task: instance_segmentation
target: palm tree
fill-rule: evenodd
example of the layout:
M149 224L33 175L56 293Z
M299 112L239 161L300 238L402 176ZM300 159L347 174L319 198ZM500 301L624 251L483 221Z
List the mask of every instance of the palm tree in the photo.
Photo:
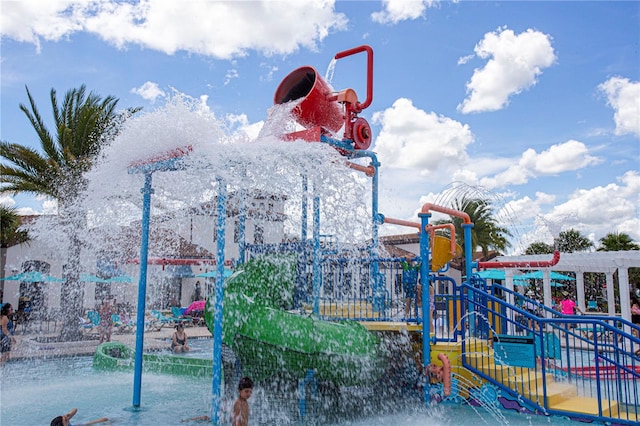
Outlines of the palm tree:
M478 247L481 248L484 256L486 257L491 249L502 252L511 245L506 238L512 234L505 228L499 226L494 216L493 208L487 200L479 198L467 198L466 196L461 199L455 199L453 203L453 208L468 214L473 225L471 232L471 236L472 252ZM456 242L460 245L464 247L464 235L462 226L463 220L455 216L452 220L455 227L456 237ZM435 223L446 223L451 221L442 220Z
M588 238L584 236L578 231L574 229L569 229L569 230L560 232L556 243L557 249L561 252L565 253L582 252L586 251L593 247L593 243Z
M535 242L529 245L525 251L526 255L549 254L554 253L554 248L553 246L543 242Z
M0 205L0 247L5 248L28 241L29 238L27 230L20 230L19 228L22 224L21 217L16 212L16 208Z
M30 239L27 231L18 229L22 223L21 217L16 212L15 207L8 207L0 204L0 274L4 279L4 274L6 262L7 248L20 243L26 242ZM0 294L4 294L4 281L0 281Z
M59 106L55 89L51 89L50 96L56 133L49 132L27 87L29 106L20 104L20 109L24 112L37 134L40 144L40 150L4 141L0 142L0 155L5 161L0 167L0 190L15 193L24 192L48 196L58 201L59 220L69 229L69 244L68 261L64 269L66 280L61 287L61 304L63 320L62 339L72 339L78 337L77 317L82 316L84 291L79 281L78 259L81 251L80 234L84 226L84 216L77 206L88 181L82 175L90 169L103 148L115 138L124 121L141 109L132 108L119 112L115 111L118 101L113 95L103 99L93 92L87 94L85 84L79 88L69 90Z
M601 245L596 251L619 251L640 250L640 246L632 240L628 234L624 233L615 232L609 233L604 237L599 240Z

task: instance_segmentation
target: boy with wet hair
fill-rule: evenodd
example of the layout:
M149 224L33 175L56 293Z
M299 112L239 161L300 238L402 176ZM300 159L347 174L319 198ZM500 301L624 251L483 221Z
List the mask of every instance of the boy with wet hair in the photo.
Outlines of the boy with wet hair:
M233 406L233 411L232 426L248 426L249 410L248 399L252 396L253 382L249 377L244 377L239 381L238 388L239 395Z

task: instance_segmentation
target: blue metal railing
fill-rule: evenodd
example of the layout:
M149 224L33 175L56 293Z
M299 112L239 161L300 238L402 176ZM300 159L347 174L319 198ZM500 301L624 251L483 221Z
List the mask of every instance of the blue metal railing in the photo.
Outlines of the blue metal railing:
M430 342L461 342L463 366L478 376L510 393L540 412L622 424L635 424L640 416L640 360L634 352L640 349L640 328L618 317L602 316L568 316L514 291L498 285L487 285L486 281L474 275L460 286L449 277L430 274L428 281L436 290L434 296L435 312ZM317 307L317 315L323 320L400 321L420 324L422 320L417 300L411 300L410 316L405 315L406 294L402 285L402 259L341 256L339 250L331 250L331 256L322 256L319 265L319 288L313 289L314 264L311 260L312 246L303 242L247 247L248 257L263 253L294 252L298 254L298 274L295 306L302 311ZM499 359L504 353L496 355L493 346L506 336L520 337L531 346L531 366L513 365L513 359ZM593 399L598 407L593 414L573 412L558 408L558 402L571 396ZM382 286L382 310L376 309L374 302ZM378 286L377 295L371 283L373 276Z
M508 392L519 395L541 411L549 414L574 415L578 414L558 408L562 399L573 396L591 398L597 406L596 414L579 414L583 418L623 424L637 424L640 404L640 359L633 353L640 348L639 328L629 322L617 317L599 316L568 316L501 286L478 285L477 281L471 280L474 285L464 284L457 289L461 299L466 298L469 315L461 317L461 328L475 331L463 340L463 365L471 371ZM483 341L498 342L502 336L531 336L536 363L530 368L509 365L513 360L500 359L490 345L478 343ZM513 306L495 293L515 299ZM469 321L474 321L475 328L470 326Z

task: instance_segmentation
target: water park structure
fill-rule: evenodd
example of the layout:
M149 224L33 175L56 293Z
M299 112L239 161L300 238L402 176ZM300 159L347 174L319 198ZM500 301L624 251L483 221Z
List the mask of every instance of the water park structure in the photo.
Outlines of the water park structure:
M423 205L417 222L388 218L378 211L378 159L369 149L372 135L368 122L357 115L371 104L373 97L373 50L365 45L336 54L334 61L364 52L367 56L367 97L362 104L352 89L334 92L313 67L305 66L291 72L276 89L274 104L288 106L302 129L283 134L281 140L328 144L342 155L347 166L371 178L371 239L357 250L345 250L321 233L321 202L303 175L300 180L304 190L299 242L263 245L246 245L240 232L240 256L233 275L224 280L224 239L219 237L215 294L207 301L206 321L213 335L212 396L212 421L217 424L220 413L223 343L237 354L239 368L261 381L284 377L297 382L301 390L300 415L304 416L304 389L312 383L329 382L335 387L387 382L380 378L394 376L388 351L385 355L380 333L413 335L410 356L420 379L423 401L461 402L591 422L614 424L636 424L640 418L640 371L638 327L627 319L614 316L567 316L514 290L513 274L520 270L543 270L545 286L544 301L549 302L549 271L562 259L558 251L550 258L473 262L470 243L473 224L464 212L429 203ZM405 301L391 281L401 275L403 259L383 257L379 245L378 229L385 224L405 226L418 231L422 303L416 316L404 317L399 307ZM146 249L151 178L154 172L175 170L190 149L184 148L147 161L131 165L130 172L145 174L142 245L140 259L140 300L145 301ZM434 212L462 219L465 253L460 253L452 223L435 225L428 223ZM142 336L138 336L135 361L134 406L140 406L139 382L143 361ZM465 267L461 284L442 274L450 260L462 254ZM217 233L224 235L226 199L225 182L219 177ZM480 271L495 269L507 270L506 287L481 277ZM132 353L101 351L97 359L132 358ZM447 285L452 291L430 294L429 286ZM312 198L312 231L308 237L308 198ZM430 306L436 306L440 321L428 321ZM622 267L639 266L637 256L630 255L630 261ZM138 321L144 321L144 302L138 308ZM524 309L524 303L535 305L535 310ZM369 159L369 164L361 165L359 159ZM342 129L342 137L335 136Z
M335 61L361 54L366 55L366 99L362 103L353 89L334 91L312 66L303 66L288 74L275 91L274 106L289 111L300 128L279 134L281 144L322 144L336 151L346 173L356 171L370 179L369 234L362 245L340 244L336 236L323 234L324 206L313 169L297 176L301 190L299 234L295 241L266 244L247 244L244 225L249 207L239 195L237 207L239 256L229 277L224 252L229 190L233 184L222 170L206 168L215 183L216 253L213 259L151 259L148 252L154 177L190 168L188 160L196 151L190 144L129 163L127 171L132 178L143 177L141 235L135 348L109 342L98 347L92 363L96 369L134 371L132 409L142 411L142 372L211 377L211 422L221 425L225 387L241 374L251 375L258 383L276 383L295 390L299 421L313 423L307 404L315 398L366 388L380 400L391 394L416 396L417 403L466 404L488 410L502 410L595 423L631 425L640 421L640 337L640 329L623 314L567 316L550 307L551 272L561 265L566 255L508 258L482 263L473 260L471 239L472 221L464 212L432 203L423 204L415 221L387 217L379 211L378 198L379 160L371 150L372 128L359 114L373 102L373 50L365 45L337 53ZM144 353L147 267L156 261L164 265L213 264L215 292L207 301L204 318L213 336L212 359ZM401 283L406 259L387 255L381 247L379 229L387 223L409 228L418 235L419 293L406 315L407 294ZM608 277L618 270L621 292L629 290L627 268L640 266L640 253L619 253L605 260ZM542 271L544 304L515 290L514 277L522 271ZM460 283L444 274L452 260L462 257L464 268ZM504 270L506 278L499 282L483 277L483 271ZM462 221L464 253L458 243L452 218ZM430 223L435 215L449 218L449 223ZM232 366L225 357L230 350L234 354Z

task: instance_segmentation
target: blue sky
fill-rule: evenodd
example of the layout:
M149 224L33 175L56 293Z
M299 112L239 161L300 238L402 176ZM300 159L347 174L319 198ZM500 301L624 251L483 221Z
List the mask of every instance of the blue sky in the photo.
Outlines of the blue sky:
M18 105L27 102L26 85L46 119L50 120L49 92L54 87L60 96L81 84L103 96L117 96L120 107L142 106L146 112L162 106L173 91L196 98L235 130L256 136L266 117L279 82L293 69L310 64L323 75L335 53L365 44L374 50L373 103L360 114L373 126L373 147L381 163L381 213L391 217L413 220L423 203L444 200L468 190L485 193L505 215L505 224L517 233L516 251L536 240L549 241L560 230L573 227L596 241L610 231L626 232L640 242L640 2L568 2L306 1L168 2L159 0L137 1L3 1L0 11L2 39L0 140L37 146L34 132ZM338 60L332 82L335 89L353 88L362 102L366 97L365 53ZM0 201L26 212L51 210L51 202L23 195L2 194ZM407 231L391 227L382 233Z

